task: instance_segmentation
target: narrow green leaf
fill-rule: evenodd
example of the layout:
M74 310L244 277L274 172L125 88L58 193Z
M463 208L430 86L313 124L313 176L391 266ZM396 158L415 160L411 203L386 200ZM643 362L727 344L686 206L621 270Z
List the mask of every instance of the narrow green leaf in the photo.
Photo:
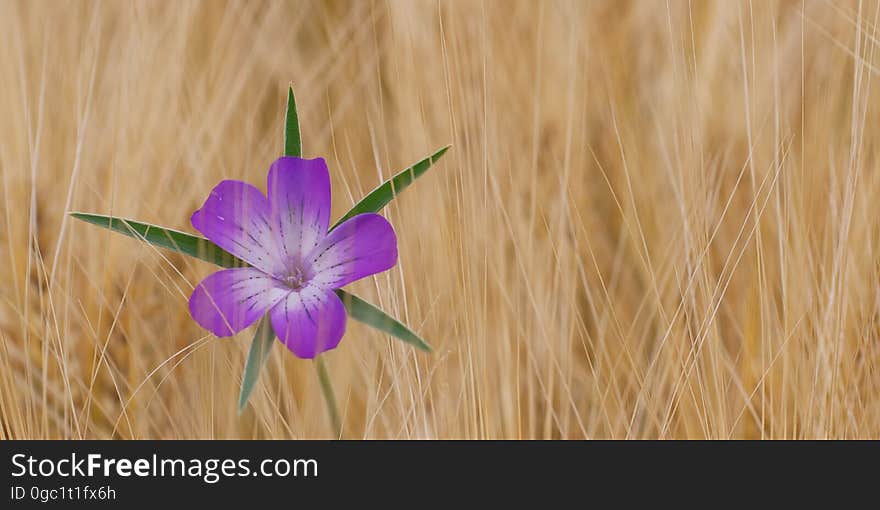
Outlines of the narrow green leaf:
M175 251L210 262L222 267L243 267L248 265L224 250L206 238L195 236L182 232L138 221L110 216L87 213L74 212L70 215L80 220L138 239L145 241L153 245Z
M323 357L319 355L315 359L315 364L322 392L330 421L337 439L342 439L342 424L334 391L333 391L331 379Z
M362 199L334 224L331 230L346 220L358 214L373 212L378 212L414 181L428 170L451 146L447 145L428 157L416 163L410 167L400 172L379 186Z
M147 242L153 245L175 251L210 262L221 267L244 267L248 264L235 257L207 239L200 237L138 221L97 214L74 212L72 216L83 221ZM382 331L422 350L430 352L428 344L403 324L368 302L338 288L336 292L343 302L349 314L352 318ZM253 345L250 352L253 354Z
M289 87L288 102L285 124L285 144L284 155L289 156L302 157L302 147L299 123L296 103L292 86Z
M424 351L430 352L431 348L427 343L403 324L370 303L341 289L334 290L342 301L350 317L397 338Z
M239 414L243 411L248 401L261 372L267 361L273 345L274 345L275 336L268 313L260 321L251 345L246 362L242 379L238 408Z

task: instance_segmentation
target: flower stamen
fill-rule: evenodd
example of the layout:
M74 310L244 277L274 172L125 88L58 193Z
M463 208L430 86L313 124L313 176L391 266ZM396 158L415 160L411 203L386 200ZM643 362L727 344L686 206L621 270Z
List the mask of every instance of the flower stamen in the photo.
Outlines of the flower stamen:
M309 278L303 268L297 266L292 268L282 279L286 286L295 291L301 290L308 282Z

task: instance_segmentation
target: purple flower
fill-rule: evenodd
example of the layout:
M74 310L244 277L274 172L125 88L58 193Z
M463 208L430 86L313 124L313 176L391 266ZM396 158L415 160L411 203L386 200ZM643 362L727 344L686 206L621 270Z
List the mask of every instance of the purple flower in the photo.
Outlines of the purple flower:
M344 334L346 321L345 307L333 290L356 280L392 268L397 260L397 241L393 228L382 216L370 213L354 216L328 233L331 204L329 172L322 158L308 160L295 157L281 157L270 166L267 181L268 197L248 183L225 179L214 188L202 207L192 215L191 222L196 229L225 250L248 263L251 267L228 269L211 274L195 288L189 302L190 313L198 323L218 336L231 336L252 324L268 311L275 334L299 358L310 358L336 347Z

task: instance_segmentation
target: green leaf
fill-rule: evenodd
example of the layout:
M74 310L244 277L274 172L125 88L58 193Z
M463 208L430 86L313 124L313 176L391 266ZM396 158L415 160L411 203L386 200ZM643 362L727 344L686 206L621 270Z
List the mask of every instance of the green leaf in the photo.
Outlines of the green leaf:
M350 317L386 333L427 352L431 351L430 346L406 326L370 303L341 289L335 289L336 293L342 301Z
M221 267L244 267L248 264L235 257L207 239L177 231L138 221L97 214L74 212L72 216L83 221L112 230L157 246L175 251L210 262ZM403 324L368 302L340 289L335 290L352 318L389 334L424 351L430 351L429 345Z
M328 370L324 361L323 356L317 356L315 359L315 364L322 392L330 421L334 431L335 436L338 440L342 438L342 424L335 395Z
M247 403L260 374L268 359L271 349L274 344L275 336L268 313L260 321L251 345L246 362L243 374L238 407L239 414L243 411Z
M207 239L182 232L134 220L90 213L72 212L71 216L80 220L138 239L145 241L153 245L179 252L224 267L246 267L246 263L235 257Z
M284 156L302 157L302 147L298 116L294 93L291 85L289 89L285 126L285 143Z
M379 186L362 199L347 213L336 222L330 230L336 227L347 219L359 214L379 211L405 189L417 178L426 172L451 146L447 145L428 157L416 163L410 167L400 172Z

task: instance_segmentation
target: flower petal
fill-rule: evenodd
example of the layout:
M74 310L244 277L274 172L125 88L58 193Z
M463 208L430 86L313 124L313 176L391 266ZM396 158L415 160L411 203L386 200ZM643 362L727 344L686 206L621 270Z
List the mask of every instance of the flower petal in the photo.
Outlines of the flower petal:
M345 331L346 317L344 305L336 294L331 290L314 285L310 285L297 292L293 292L271 309L270 316L273 328L279 339L298 357L308 359L337 346Z
M282 261L278 253L276 235L271 228L269 207L266 198L256 187L240 181L223 180L214 188L202 207L193 214L191 220L194 227L223 249L267 273L274 274L283 269Z
M331 208L330 181L328 169L324 159L320 158L310 160L294 157L282 157L275 161L269 170L267 187L270 207L273 215L273 225L278 233L283 257L288 262L293 261L297 263L326 236Z
M290 291L282 287L277 281L255 268L236 268L218 271L210 275L195 288L189 300L189 307L191 315L201 326L219 336L231 336L252 324L271 307L283 299Z
M337 288L359 279L388 269L394 266L397 260L397 240L394 230L387 220L378 214L367 213L354 216L337 227L310 253L309 260L314 276L313 281L318 284L333 288Z

